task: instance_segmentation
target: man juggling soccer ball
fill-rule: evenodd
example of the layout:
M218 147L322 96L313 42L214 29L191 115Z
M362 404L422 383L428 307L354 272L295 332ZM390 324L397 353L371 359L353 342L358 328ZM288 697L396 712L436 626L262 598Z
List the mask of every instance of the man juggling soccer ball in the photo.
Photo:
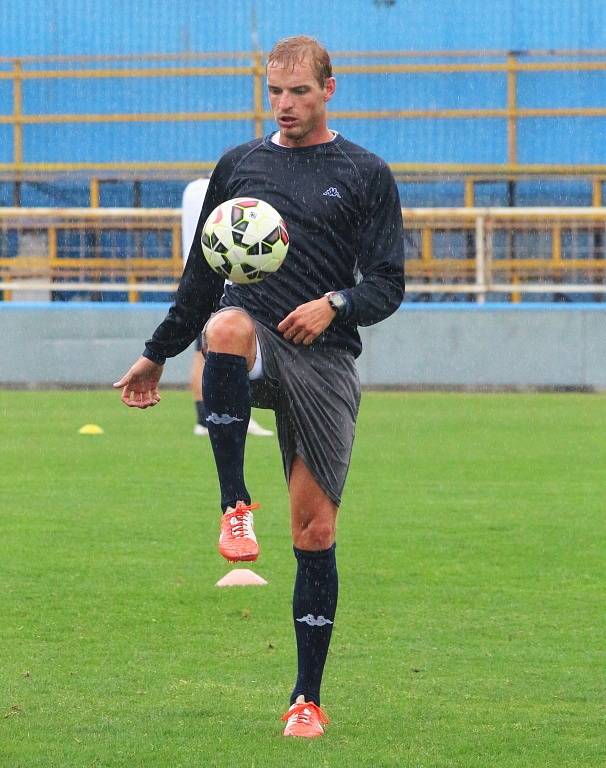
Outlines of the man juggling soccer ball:
M219 161L212 175L189 256L173 305L146 345L142 356L114 386L122 390L122 401L130 407L145 408L159 403L158 385L166 359L184 351L203 328L205 416L219 479L222 513L219 551L229 561L255 561L259 553L253 525L251 496L244 482L244 450L251 405L273 408L290 500L292 536L297 567L293 599L293 615L299 671L285 716L284 736L314 737L322 735L327 718L320 706L320 686L336 613L338 582L335 552L336 517L349 465L360 396L355 359L362 351L357 326L377 323L397 310L403 297L403 238L400 201L392 174L384 161L327 127L327 106L337 87L327 51L312 38L298 35L278 42L267 57L267 88L278 130L228 151ZM277 271L247 279L224 283L225 273L213 271L201 250L227 251L204 225L219 205L240 199L250 206L261 200L280 213L289 242L287 256ZM232 236L240 238L248 225L233 216Z

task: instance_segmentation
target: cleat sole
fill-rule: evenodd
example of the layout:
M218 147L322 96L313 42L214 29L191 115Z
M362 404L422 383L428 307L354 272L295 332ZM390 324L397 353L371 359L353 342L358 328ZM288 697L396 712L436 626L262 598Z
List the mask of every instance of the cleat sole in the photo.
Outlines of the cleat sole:
M258 555L244 556L235 557L233 558L222 555L225 560L230 563L247 562L254 562L258 559Z

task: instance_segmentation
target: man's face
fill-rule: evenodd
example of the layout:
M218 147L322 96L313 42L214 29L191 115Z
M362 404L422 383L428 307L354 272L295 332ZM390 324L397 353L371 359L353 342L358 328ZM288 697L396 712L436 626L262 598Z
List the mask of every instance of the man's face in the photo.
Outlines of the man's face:
M280 130L280 142L289 147L308 146L327 141L330 139L326 123L326 103L333 95L335 88L335 78L327 78L324 87L320 86L310 63L304 60L293 67L284 68L276 64L270 64L267 71L267 80L270 102L274 116Z

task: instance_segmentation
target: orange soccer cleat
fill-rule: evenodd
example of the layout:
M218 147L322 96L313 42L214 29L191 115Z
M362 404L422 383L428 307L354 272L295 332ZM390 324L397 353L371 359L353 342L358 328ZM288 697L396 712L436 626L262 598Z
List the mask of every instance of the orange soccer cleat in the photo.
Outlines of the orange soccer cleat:
M259 503L247 505L238 500L235 508L228 507L221 521L221 531L219 541L219 552L227 560L231 562L248 561L255 561L260 553L253 527L254 520L252 510L259 508Z
M324 730L323 725L329 722L328 718L320 707L313 702L303 702L293 704L286 713L282 716L282 720L287 722L283 734L285 736L290 736L308 738L313 738L318 737L324 734Z

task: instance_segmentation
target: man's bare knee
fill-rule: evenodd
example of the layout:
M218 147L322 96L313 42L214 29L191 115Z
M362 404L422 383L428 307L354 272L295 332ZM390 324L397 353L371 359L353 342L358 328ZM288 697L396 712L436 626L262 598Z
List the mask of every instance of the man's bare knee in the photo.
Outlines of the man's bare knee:
M221 312L214 316L209 322L205 332L208 351L222 353L239 355L247 358L248 368L253 366L256 355L256 340L254 323L248 315L243 312L235 310Z
M304 462L299 456L295 456L291 468L289 483L291 506L291 527L294 546L299 549L311 551L318 551L328 549L334 543L336 530L336 522L338 507L328 496Z
M327 549L331 547L335 540L335 526L332 521L311 518L310 520L303 520L298 528L293 530L293 543L296 548L309 551L319 551Z

